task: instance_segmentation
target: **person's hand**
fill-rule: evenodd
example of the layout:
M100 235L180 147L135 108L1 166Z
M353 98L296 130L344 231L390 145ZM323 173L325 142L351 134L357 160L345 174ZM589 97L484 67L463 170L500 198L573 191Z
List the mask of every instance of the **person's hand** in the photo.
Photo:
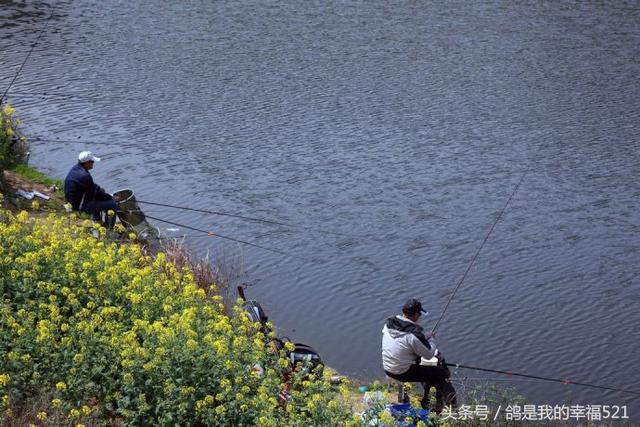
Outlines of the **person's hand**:
M434 332L424 332L426 339L432 339L436 337L436 333Z

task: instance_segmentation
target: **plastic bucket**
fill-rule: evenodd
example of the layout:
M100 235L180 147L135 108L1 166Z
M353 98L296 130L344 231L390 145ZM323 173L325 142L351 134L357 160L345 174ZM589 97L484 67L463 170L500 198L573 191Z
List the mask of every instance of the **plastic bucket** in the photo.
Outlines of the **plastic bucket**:
M129 229L135 231L138 235L145 236L152 236L157 238L159 235L159 231L148 223L144 214L137 203L133 190L128 189L125 189L114 192L113 195L114 200L119 203L119 208L117 214L122 224Z

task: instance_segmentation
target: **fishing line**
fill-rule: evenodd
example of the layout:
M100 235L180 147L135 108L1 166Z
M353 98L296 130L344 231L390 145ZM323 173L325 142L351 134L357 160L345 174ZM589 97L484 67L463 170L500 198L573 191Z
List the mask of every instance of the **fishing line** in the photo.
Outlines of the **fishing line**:
M53 16L53 12L52 10L49 17L46 21L38 36L15 75L9 85L0 99L0 104L3 102L7 94L14 83L20 74L31 54L34 50L42 36Z
M493 223L489 231L468 266L461 279L450 296L439 318L432 329L433 334L438 326L455 295L467 276L471 268L477 259L482 249L488 240L498 222L502 217L504 213L524 179L528 171L525 171L515 187L514 188L510 196L496 219Z
M232 217L252 221L282 226L290 228L296 228L319 232L334 235L345 237L354 237L345 234L334 232L310 228L311 227L297 226L288 224L281 222L260 218L251 217L223 212L179 206L154 202L149 201L137 200L137 202L147 204L171 208L189 211L199 212L208 214Z
M455 377L459 382L468 381L473 381L496 382L508 382L531 383L535 383L539 384L541 382L538 380L530 379L508 378L499 378L477 377L468 377L464 376L462 377Z
M96 144L100 145L105 144L112 144L111 142L105 141L99 141L83 140L79 139L75 140L71 139L51 139L36 137L34 138L29 138L30 143L38 142L51 143L65 143L82 144L89 145Z
M94 100L97 98L103 98L98 96L87 96L68 94L59 94L43 92L44 93L34 93L14 91L11 91L7 93L10 95L23 97L28 98L74 98L90 100Z
M63 101L67 102L72 101L81 103L82 102L93 102L100 101L111 102L115 100L120 101L134 101L140 99L133 97L120 97L97 95L72 94L40 92L28 92L10 91L8 95L18 96L24 98L39 99L43 100L46 99L58 101Z
M631 394L640 395L640 391L636 391L593 384L572 381L568 379L562 379L538 376L508 371L491 369L452 363L445 363L445 365L450 367L467 369L485 372L503 374L509 376L514 376L539 380L550 382L555 382L567 385L574 385L586 387L627 393Z
M250 242L234 238L216 233L206 230L197 228L179 223L150 216L145 214L147 218L166 223L180 227L200 232L205 233L210 237L217 237L228 240L247 245L252 246L264 250L276 253L298 259L309 261L305 258L277 249L267 247L263 246Z

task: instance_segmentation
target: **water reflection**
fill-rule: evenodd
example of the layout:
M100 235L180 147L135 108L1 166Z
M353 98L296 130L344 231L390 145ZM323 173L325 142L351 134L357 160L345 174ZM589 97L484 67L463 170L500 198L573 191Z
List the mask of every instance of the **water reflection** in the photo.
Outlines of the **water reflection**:
M62 4L53 25L11 92L32 134L60 142L34 142L33 163L56 176L63 176L76 152L85 148L114 155L95 170L96 180L117 188L133 187L142 199L270 218L316 229L345 231L356 238L298 231L187 212L163 211L161 217L301 254L316 261L303 262L208 239L190 240L196 250L224 250L244 259L245 279L261 279L251 291L285 333L314 345L331 365L351 374L380 376L379 344L381 323L408 296L422 297L432 313L438 313L524 170L528 176L443 320L440 342L449 357L466 363L630 387L638 381L631 353L638 351L639 223L637 171L640 109L637 16L603 5L375 4L312 5L196 2L128 4L86 1ZM14 18L18 26L0 26L0 41L29 45L37 28L33 15ZM527 384L523 390L534 400L568 400L562 389ZM602 393L572 388L573 400L604 402ZM1 54L8 65L21 63L25 53L10 48ZM603 366L594 342L606 342L611 362Z

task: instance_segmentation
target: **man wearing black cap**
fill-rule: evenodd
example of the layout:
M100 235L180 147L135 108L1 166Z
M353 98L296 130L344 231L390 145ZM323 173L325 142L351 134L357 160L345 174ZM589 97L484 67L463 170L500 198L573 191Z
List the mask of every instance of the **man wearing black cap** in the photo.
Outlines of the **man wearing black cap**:
M424 330L417 322L422 314L427 312L423 309L421 302L416 299L409 299L402 308L402 314L388 318L383 328L382 351L383 368L388 376L403 382L421 382L424 387L424 393L421 403L422 407L427 409L429 401L429 390L432 385L436 388L436 405L434 409L436 413L440 413L446 405L456 406L455 390L448 380L450 373L444 362L444 358L435 346L433 340L425 334ZM434 358L438 359L437 366L420 364Z

